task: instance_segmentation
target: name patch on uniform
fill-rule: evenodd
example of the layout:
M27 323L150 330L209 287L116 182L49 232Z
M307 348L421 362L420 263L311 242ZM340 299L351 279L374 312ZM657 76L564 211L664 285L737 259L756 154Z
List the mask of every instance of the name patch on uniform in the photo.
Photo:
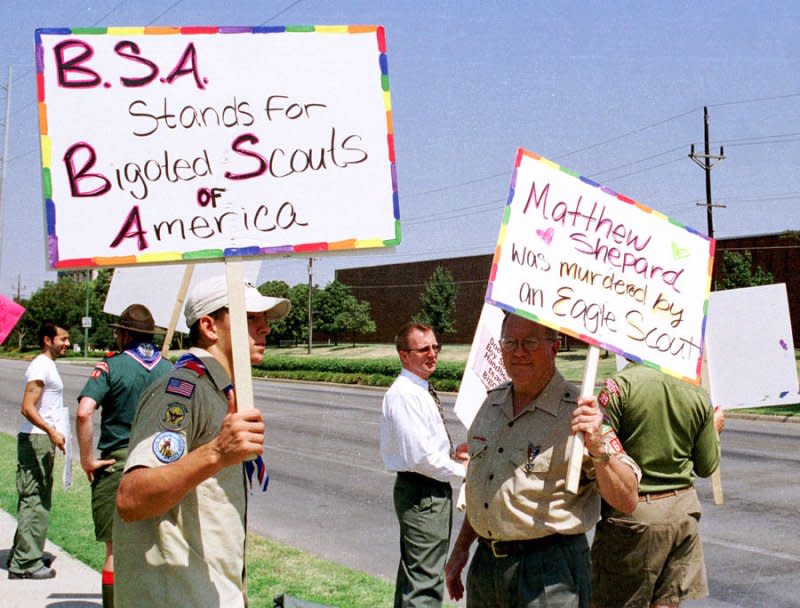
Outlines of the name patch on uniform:
M173 394L189 398L192 396L195 386L194 384L188 381L173 377L169 379L168 383L165 390L166 393Z
M188 408L184 403L173 402L166 407L161 419L161 424L165 429L173 431L181 430L185 427L187 420Z
M168 464L176 461L183 456L185 449L185 439L179 434L172 431L164 431L155 436L152 446L153 452L158 460L163 463Z

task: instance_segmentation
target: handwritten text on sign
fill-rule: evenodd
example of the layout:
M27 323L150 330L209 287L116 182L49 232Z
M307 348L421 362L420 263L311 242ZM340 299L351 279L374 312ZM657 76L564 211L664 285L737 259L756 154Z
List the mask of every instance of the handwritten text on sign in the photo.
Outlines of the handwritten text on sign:
M520 151L486 299L508 310L516 310L582 340L638 360L649 362L669 373L696 382L699 375L714 242L629 199L596 185L528 152Z
M312 249L348 249L393 245L399 239L392 128L383 29L370 26L287 31L283 28L173 28L166 31L140 28L103 29L86 33L58 30L37 30L37 54L43 162L50 260L54 267L215 258L231 253L239 255L279 254Z

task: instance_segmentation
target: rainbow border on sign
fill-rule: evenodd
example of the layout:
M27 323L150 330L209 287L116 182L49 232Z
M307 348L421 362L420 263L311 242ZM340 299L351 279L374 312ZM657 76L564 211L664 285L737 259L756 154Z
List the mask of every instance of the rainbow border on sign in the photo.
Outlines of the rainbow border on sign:
M707 322L715 247L715 240L635 200L618 193L613 190L558 164L532 152L519 148L516 159L505 208L488 282L485 300L489 303L509 312L529 319L602 349L608 350L633 361L697 385L701 373L702 355ZM612 345L598 341L591 337L541 319L536 315L514 307L499 303L492 299L492 290L510 215L510 207L514 198L517 174L523 155L577 179L627 204L635 206L640 209L702 238L709 242L709 262L707 270L706 297L703 308L703 320L701 330L701 346L696 367L696 378L682 376L676 372L640 358Z
M292 26L270 26L240 27L236 26L136 27L44 28L35 30L35 49L38 113L42 166L42 186L45 202L45 219L48 255L52 268L58 270L122 265L166 263L184 261L219 261L225 258L296 254L325 251L342 251L367 248L391 247L399 244L401 239L399 204L392 114L384 27L370 25L296 25ZM83 258L59 260L55 204L52 198L51 165L51 146L48 134L47 108L44 83L44 53L42 45L42 35L192 35L243 34L302 33L351 34L375 34L379 53L380 81L386 112L387 141L393 196L393 213L395 221L395 237L391 239L348 239L332 242L320 242L278 246L195 250L191 252L167 252L136 255Z

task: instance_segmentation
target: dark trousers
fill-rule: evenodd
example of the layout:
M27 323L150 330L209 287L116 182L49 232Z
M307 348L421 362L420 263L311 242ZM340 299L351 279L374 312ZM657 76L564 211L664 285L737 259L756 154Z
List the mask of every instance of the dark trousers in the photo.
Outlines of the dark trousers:
M466 590L467 608L589 608L591 601L591 582L589 548L584 533L573 536L553 536L533 550L497 558L484 543L479 542L468 572Z
M437 481L418 474L402 472L398 474L394 489L394 504L400 527L400 545L401 555L397 573L394 608L437 608L442 605L444 589L444 568L448 553L452 520L452 490L449 483Z

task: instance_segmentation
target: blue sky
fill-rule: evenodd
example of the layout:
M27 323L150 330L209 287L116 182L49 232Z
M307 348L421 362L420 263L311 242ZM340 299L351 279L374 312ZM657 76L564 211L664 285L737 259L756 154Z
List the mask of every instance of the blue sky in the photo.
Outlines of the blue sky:
M385 26L394 123L403 241L394 251L332 257L315 255L315 283L325 286L336 268L490 253L494 249L517 147L529 149L705 233L705 173L687 157L692 143L702 152L704 105L709 107L712 154L724 146L726 158L711 171L713 200L727 207L714 209L715 236L722 237L800 230L800 38L800 5L795 2L563 2L279 0L222 2L203 0L112 0L105 2L5 0L0 7L0 85L5 86L9 64L13 68L7 166L4 190L0 293L28 295L55 274L46 268L33 59L34 29L61 26L377 24ZM260 277L305 283L307 258L292 260L268 258ZM0 108L5 109L5 90L0 91Z

